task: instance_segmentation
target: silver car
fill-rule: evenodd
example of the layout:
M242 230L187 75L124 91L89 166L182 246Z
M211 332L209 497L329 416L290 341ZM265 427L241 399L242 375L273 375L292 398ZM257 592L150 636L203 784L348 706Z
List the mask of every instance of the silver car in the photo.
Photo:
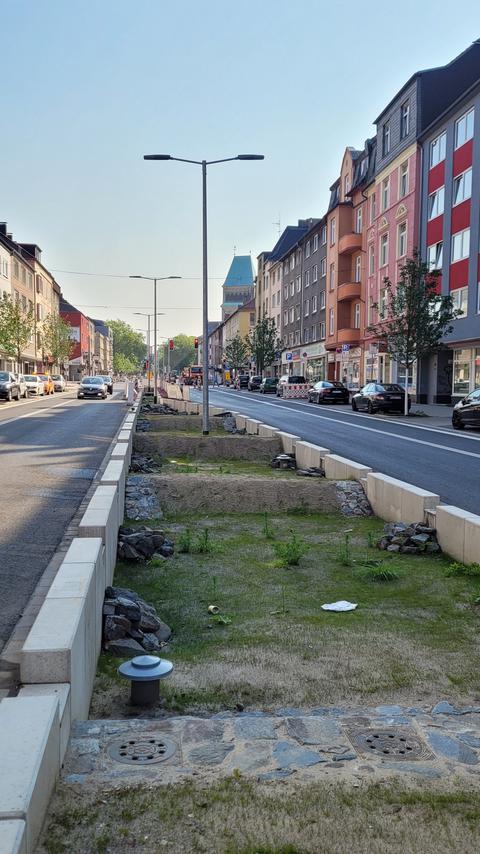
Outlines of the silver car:
M27 395L44 396L44 383L38 375L34 374L35 375L25 375L24 378L27 390Z
M52 375L52 380L54 384L54 392L63 392L66 388L66 381L62 375Z
M24 375L17 373L16 372L15 376L20 387L20 389L21 397L26 398L28 397L28 391L27 386Z

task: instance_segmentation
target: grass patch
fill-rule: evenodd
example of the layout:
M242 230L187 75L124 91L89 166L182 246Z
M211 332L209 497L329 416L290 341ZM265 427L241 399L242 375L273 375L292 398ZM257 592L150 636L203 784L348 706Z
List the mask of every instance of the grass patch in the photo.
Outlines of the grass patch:
M178 545L175 555L157 566L118 564L114 583L133 588L156 607L160 616L174 629L168 655L175 665L173 675L161 685L166 710L177 713L199 713L233 708L240 702L247 708L273 709L282 706L313 707L319 705L388 702L434 702L440 697L450 697L457 703L473 703L478 693L479 647L479 609L472 606L472 585L462 576L446 576L450 560L441 555L393 555L385 560L370 544L380 536L384 523L374 518L345 519L338 514L297 514L294 521L285 514L268 514L267 529L276 539L266 536L266 514L181 514L161 522L167 536ZM120 718L131 713L126 686L116 677L117 660L101 655L90 716ZM296 565L278 567L277 544L288 549L292 529L298 542L309 547ZM359 603L356 612L334 614L321 611L321 604L342 599ZM207 608L213 604L232 621L227 624L214 621ZM349 566L339 561L339 551L344 545L347 532ZM190 550L181 552L178 546L187 537Z
M135 786L99 792L89 787L58 785L36 854L119 852L134 851L150 854L165 850L175 854L187 852L211 852L217 854L343 854L354 851L358 854L425 854L451 853L476 854L480 847L478 825L480 814L477 791L466 786L449 792L430 782L409 789L396 780L362 784L358 789L345 784L313 783L292 783L260 784L237 775L208 784L193 781L174 786Z
M480 564L478 563L467 565L461 564L463 563L454 562L447 568L447 576L452 577L463 577L476 579L476 580L480 579Z
M162 473L190 474L194 473L207 474L220 477L227 475L262 476L277 478L296 477L295 471L287 470L272 469L268 462L252 462L241 460L224 460L219 463L199 460L189 457L176 457L172 459L163 458L162 463Z

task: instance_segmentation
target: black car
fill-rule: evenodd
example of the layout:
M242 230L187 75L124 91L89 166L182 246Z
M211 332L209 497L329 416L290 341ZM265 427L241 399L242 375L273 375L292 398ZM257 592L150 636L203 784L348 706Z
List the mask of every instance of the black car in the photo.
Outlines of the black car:
M452 415L452 427L459 430L463 429L467 426L480 428L480 387L472 392L455 405Z
M103 379L107 388L107 390L109 394L113 394L113 380L111 376L103 375L99 375L101 379Z
M262 381L259 389L260 393L276 393L278 381L277 377L265 377Z
M262 377L257 375L253 375L255 376L250 376L248 383L248 390L252 391L256 391L259 390L262 382Z
M13 399L19 400L22 395L21 387L19 382L13 374L7 371L0 371L0 398L10 401Z
M250 378L248 374L241 374L236 377L235 384L235 388L240 389L244 388L248 388L248 386Z
M405 394L404 388L398 384L382 384L371 382L366 385L352 397L352 411L364 410L371 414L380 411L389 411L404 412ZM408 396L408 410L411 406L410 396Z
M349 393L347 388L340 382L332 382L324 380L318 382L310 389L308 398L309 402L318 404L330 402L333 403L340 403L344 404L349 402Z

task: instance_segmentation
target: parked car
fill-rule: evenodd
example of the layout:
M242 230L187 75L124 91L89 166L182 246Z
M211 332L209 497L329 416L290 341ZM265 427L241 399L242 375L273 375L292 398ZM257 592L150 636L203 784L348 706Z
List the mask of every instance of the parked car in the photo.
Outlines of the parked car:
M329 402L334 403L349 403L349 391L343 383L336 381L333 382L322 380L316 383L309 392L308 402L320 404Z
M103 377L99 376L87 376L82 379L79 386L77 394L77 399L83 399L88 397L92 397L106 399L107 395L107 387Z
M66 381L62 375L52 375L52 379L54 386L54 392L63 392L66 388Z
M25 381L28 395L43 396L45 392L44 387L44 383L42 379L38 375L34 374L35 375L25 375Z
M109 394L113 394L113 379L111 376L105 375L99 375L104 381L107 387L107 390Z
M238 374L235 380L235 388L237 389L248 388L248 384L250 378L248 374Z
M306 380L304 376L298 375L284 375L279 378L276 391L277 396L281 397L283 394L283 390L284 386L291 384L306 384Z
M276 393L278 381L278 378L274 377L265 377L262 381L259 391L264 394L269 393Z
M477 388L455 405L452 415L452 424L453 428L459 430L463 429L467 426L480 428L480 388Z
M404 412L405 394L405 389L400 384L381 384L372 382L367 384L358 392L352 398L352 411L365 410L370 414L380 411L389 411ZM408 396L408 410L411 406L410 396Z
M54 394L54 384L52 378L49 374L44 374L40 373L38 375L44 384L44 393L48 395L50 394Z
M21 374L17 373L16 372L15 377L20 386L21 396L21 397L26 398L27 398L28 394L27 385L26 386L25 376Z
M9 401L13 399L20 400L21 394L20 385L14 374L8 371L0 371L0 398Z
M255 391L259 390L262 382L262 377L257 375L252 375L254 376L250 376L247 386L249 391Z

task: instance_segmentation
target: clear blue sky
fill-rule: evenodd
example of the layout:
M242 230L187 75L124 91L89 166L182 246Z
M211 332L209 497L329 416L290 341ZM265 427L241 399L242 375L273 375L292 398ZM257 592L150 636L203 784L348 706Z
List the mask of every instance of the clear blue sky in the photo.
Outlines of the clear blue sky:
M155 0L0 0L2 105L1 124L0 219L7 220L16 239L40 244L45 264L51 269L123 274L182 275L186 280L160 285L159 305L168 311L159 321L159 334L199 333L201 325L201 176L199 168L177 163L144 163L143 153L169 153L183 157L215 159L245 152L264 153L265 162L238 162L212 167L209 178L210 319L220 317L221 285L236 245L238 254L257 254L274 246L279 216L282 227L304 217L322 215L346 145L360 146L373 131L372 120L415 70L446 63L480 35L479 0L456 0L454 5L437 0L405 0L401 5L375 0L368 3L310 0L187 0L175 3ZM65 296L93 316L121 318L141 327L146 324L125 306L150 309L151 286L118 278L76 276L57 272Z

